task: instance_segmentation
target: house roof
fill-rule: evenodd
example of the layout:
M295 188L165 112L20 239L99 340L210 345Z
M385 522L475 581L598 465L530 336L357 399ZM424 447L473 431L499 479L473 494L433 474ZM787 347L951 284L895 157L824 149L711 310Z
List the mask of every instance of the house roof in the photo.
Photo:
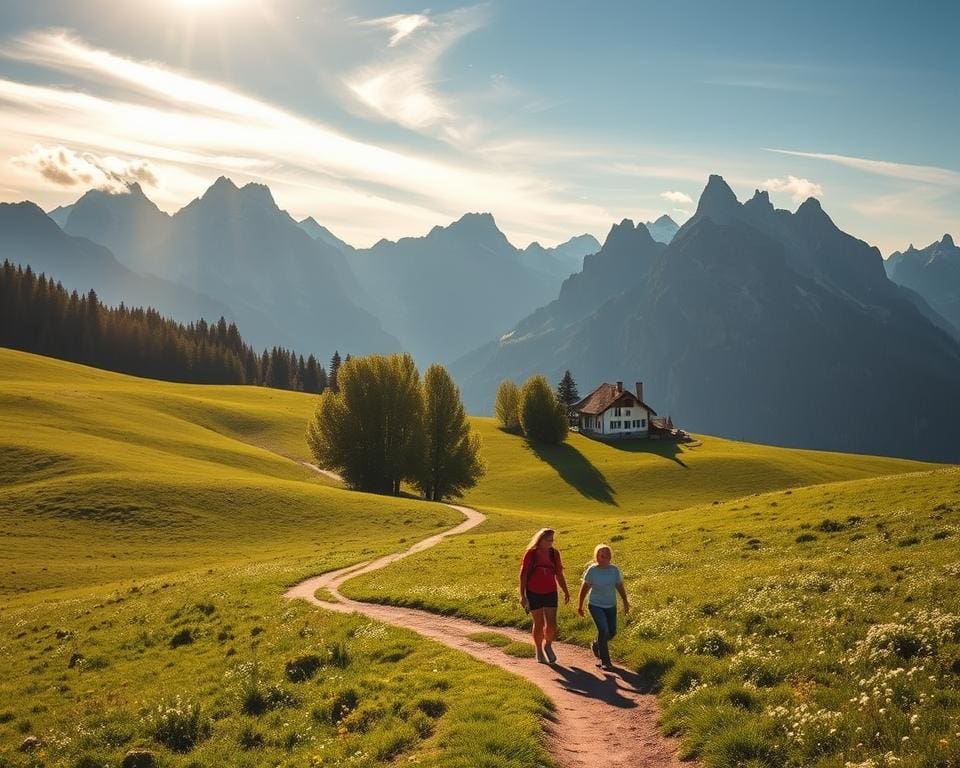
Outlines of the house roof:
M603 383L583 399L571 405L569 409L590 415L599 415L615 405L622 404L626 401L631 407L635 404L646 409L652 414L657 414L654 409L642 401L632 392L626 389L618 391L617 384Z

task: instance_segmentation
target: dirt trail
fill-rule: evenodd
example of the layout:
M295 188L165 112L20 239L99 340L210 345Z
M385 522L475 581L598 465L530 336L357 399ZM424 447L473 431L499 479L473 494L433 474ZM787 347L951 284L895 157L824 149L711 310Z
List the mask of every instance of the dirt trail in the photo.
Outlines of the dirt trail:
M359 613L393 625L403 627L521 676L541 688L556 705L555 717L548 727L548 747L559 768L652 768L666 766L692 766L690 762L682 762L675 755L676 743L661 736L656 729L658 710L655 697L638 690L639 680L628 670L618 667L612 672L599 671L589 650L563 643L553 644L559 660L553 665L540 664L531 659L521 659L505 654L499 649L467 639L470 634L492 630L521 642L530 642L530 633L510 628L492 628L468 620L442 616L418 610L353 601L340 594L337 589L349 578L381 568L411 554L427 549L446 537L464 532L481 523L486 517L469 507L451 505L467 518L460 525L419 542L405 551L308 579L290 588L284 596L291 599L304 599L328 610ZM319 601L314 595L321 587L333 594L338 602ZM570 614L570 608L561 608L561 620Z

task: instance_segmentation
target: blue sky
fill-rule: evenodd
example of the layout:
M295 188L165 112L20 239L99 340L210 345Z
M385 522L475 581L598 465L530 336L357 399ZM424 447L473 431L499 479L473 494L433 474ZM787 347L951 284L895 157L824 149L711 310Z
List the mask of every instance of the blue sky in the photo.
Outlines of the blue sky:
M793 209L808 195L818 196L839 226L888 252L960 232L960 56L956 39L960 12L948 3L657 3L511 2L414 4L301 0L146 0L63 2L6 3L0 26L0 200L32 199L48 208L76 199L90 185L114 189L135 178L164 210L174 211L200 194L218 175L270 184L278 203L299 218L309 214L355 245L421 233L470 211L490 210L514 244L555 243L585 231L603 237L613 220L650 220L665 211L681 222L691 212L709 173L721 173L742 199L767 188L777 206Z

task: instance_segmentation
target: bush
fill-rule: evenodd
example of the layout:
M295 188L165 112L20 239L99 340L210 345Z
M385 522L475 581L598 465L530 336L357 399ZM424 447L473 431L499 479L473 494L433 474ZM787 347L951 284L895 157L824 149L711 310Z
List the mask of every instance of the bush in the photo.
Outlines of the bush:
M169 644L171 648L176 648L185 645L190 644L194 642L193 634L191 629L185 628L172 637Z
M500 383L497 391L495 401L495 414L502 428L511 432L520 432L519 401L519 390L516 384L510 380L505 380Z
M292 682L303 682L312 678L321 667L323 663L319 655L312 654L303 656L297 658L286 662L285 671L287 678Z
M811 533L807 532L803 533L796 537L795 542L798 543L805 543L809 542L816 541L818 537Z
M550 444L559 444L567 438L568 424L566 406L557 400L552 389L544 376L538 375L530 378L520 391L518 408L520 421L524 433L529 440Z
M201 741L209 736L212 728L209 718L204 714L199 703L184 703L179 697L174 704L159 705L152 718L152 736L156 742L175 752L185 753L190 751Z
M685 652L712 656L720 658L730 653L733 647L721 631L713 629L705 629L694 635L689 635L681 638L680 645Z

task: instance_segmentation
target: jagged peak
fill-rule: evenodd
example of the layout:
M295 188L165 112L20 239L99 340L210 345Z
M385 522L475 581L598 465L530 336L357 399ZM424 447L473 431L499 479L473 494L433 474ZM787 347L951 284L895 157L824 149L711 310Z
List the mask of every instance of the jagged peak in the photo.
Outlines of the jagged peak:
M711 174L698 202L697 216L706 215L722 223L735 214L740 207L740 204L731 188L720 175Z
M663 214L652 223L655 225L671 224L674 226L678 226L676 222L667 214Z
M945 233L941 241L940 240L940 245L951 248L955 247L954 241L951 235L947 233Z

